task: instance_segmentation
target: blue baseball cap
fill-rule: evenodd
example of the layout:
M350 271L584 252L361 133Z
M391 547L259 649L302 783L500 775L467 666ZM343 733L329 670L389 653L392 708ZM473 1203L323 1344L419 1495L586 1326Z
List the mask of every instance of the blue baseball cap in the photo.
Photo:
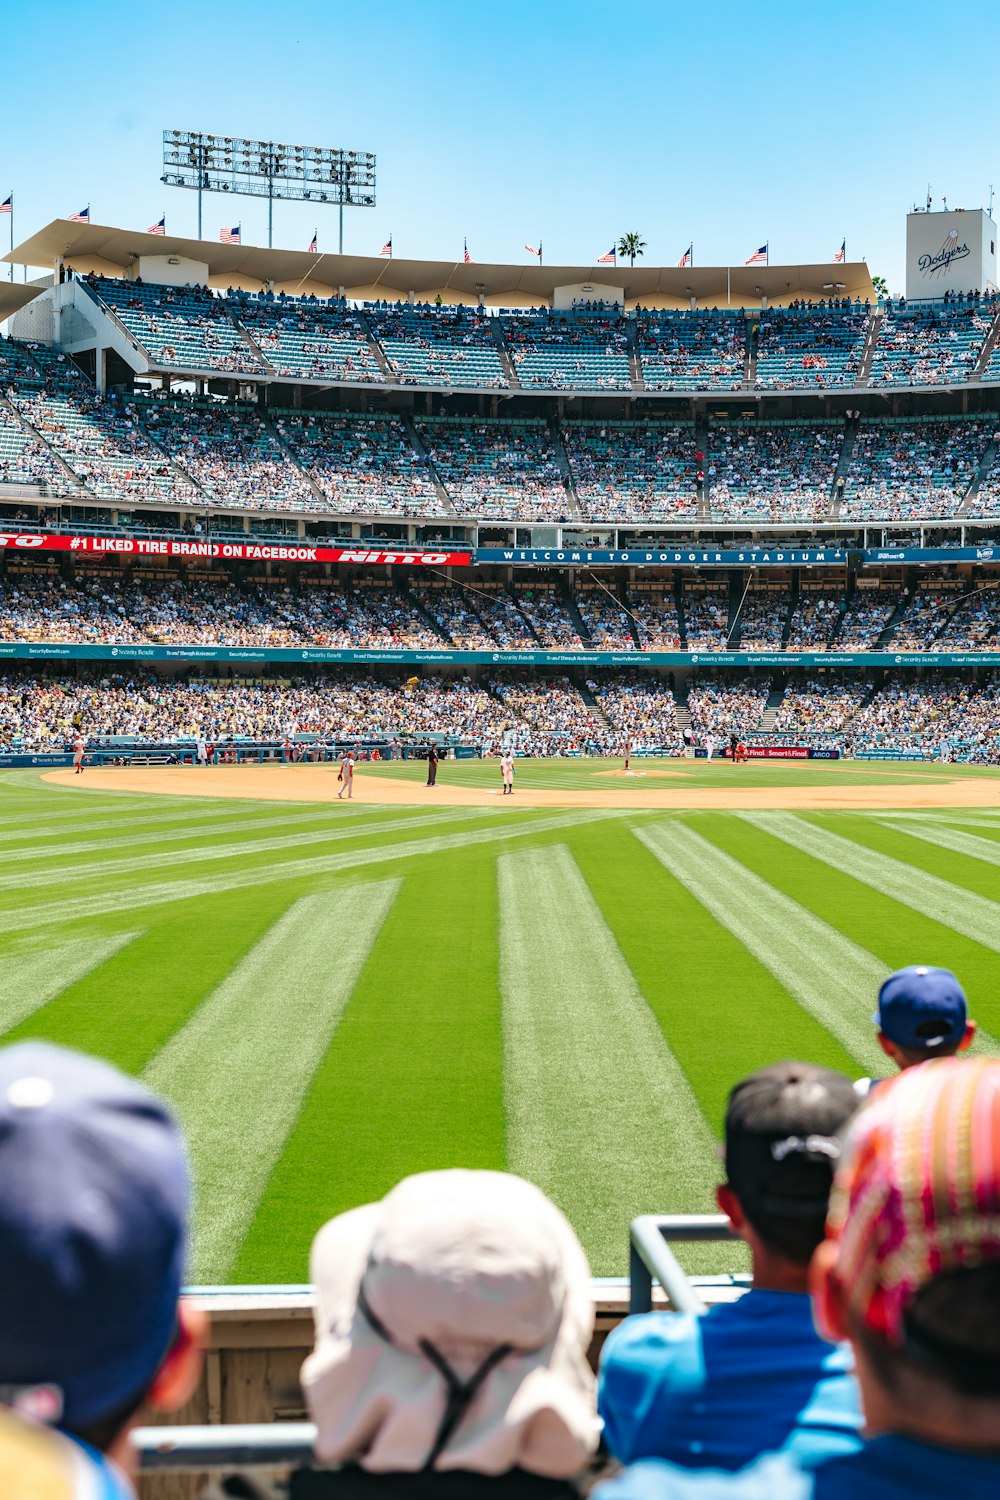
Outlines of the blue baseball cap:
M890 1041L907 1048L927 1048L949 1042L956 1044L961 1041L967 1027L967 1000L959 982L951 970L914 964L895 972L884 981L879 992L879 1007L872 1019Z
M47 1044L29 1042L0 1050L0 1402L48 1414L55 1423L75 1429L110 1415L143 1395L174 1337L184 1264L190 1176L182 1137L166 1106L144 1088L106 1063Z

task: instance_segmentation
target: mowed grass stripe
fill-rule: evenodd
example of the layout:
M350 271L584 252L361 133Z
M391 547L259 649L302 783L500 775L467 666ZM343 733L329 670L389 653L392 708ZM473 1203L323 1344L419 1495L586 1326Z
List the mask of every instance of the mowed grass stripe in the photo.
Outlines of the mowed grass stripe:
M635 838L631 827L621 821L616 827L576 830L566 839L602 912L711 1125L721 1137L726 1099L734 1081L751 1071L786 1057L805 1058L848 1073L855 1063L836 1038L796 1002L770 972Z
M108 936L85 938L38 950L0 955L0 1034L6 1033L44 1006L62 991L105 963L133 940L136 934L125 933Z
M870 1076L884 1076L890 1071L871 1024L871 997L890 970L882 962L681 822L636 829L636 837L747 950L774 975L791 996L834 1036Z
M210 838L214 840L229 834L237 835L263 830L278 830L310 824L315 830L315 836L320 837L326 825L341 832L345 815L341 809L329 809L321 812L293 813L281 817L245 818L202 825L200 818L188 816L183 827L166 829L155 826L144 829L130 828L128 832L105 838L80 839L59 843L46 843L35 847L4 850L0 856L5 864L32 862L41 868L45 860L61 860L80 854L100 853L121 848L157 848ZM359 835L369 822L362 818L357 830ZM55 838L55 831L50 831L47 838ZM182 858L181 854L175 851L175 858ZM375 809L369 811L370 820Z
M138 853L129 858L80 861L72 866L72 879L78 883L108 879L123 875L130 876L176 866L246 858L252 859L312 845L405 832L411 828L479 821L495 816L492 810L462 809L430 813L404 819L394 815L381 822L366 822L359 826L351 822L345 827L284 834L229 843L215 841L214 834L204 832L193 846L156 852ZM5 876L3 891L38 888L66 882L66 869L59 863L54 867L36 868Z
M313 893L305 883L272 885L258 890L250 901L242 891L216 893L195 903L185 901L145 912L142 932L105 962L62 990L53 1000L23 1021L4 1039L6 1043L31 1036L103 1056L131 1074L138 1074L215 988L220 985L298 896ZM89 936L94 917L82 927L80 936ZM117 919L112 912L104 918L104 931ZM58 941L65 941L66 928L58 928Z
M398 882L387 881L358 888L350 907L330 893L301 898L277 922L144 1070L143 1080L174 1103L186 1132L196 1184L196 1216L192 1279L215 1283L224 1281L329 1040L398 889Z
M15 910L0 913L0 932L11 933L33 928L85 920L111 910L122 912L170 902L202 898L223 891L246 889L292 880L338 874L371 866L486 843L498 843L619 816L611 811L576 811L550 817L541 817L536 813L526 813L514 826L464 830L457 833L390 843L377 848L286 861L250 871L222 871L214 876L121 887L92 895L31 904L20 903Z
M214 820L233 816L233 803L231 799L218 804L186 803L183 811L171 811L175 800L161 797L145 811L136 812L137 806L143 806L137 799L121 804L119 816L103 816L106 810L103 804L99 813L86 818L73 817L78 810L70 799L71 794L60 793L61 810L31 816L45 819L36 826L28 826L28 818L21 825L6 815L0 837L2 843L60 838L69 833L101 833L110 830L137 829L147 824L154 833L158 827L179 823L197 827L203 823L214 825ZM297 804L269 804L277 809L273 819L276 823L284 820L281 809L294 809ZM260 811L259 804L250 804L248 814ZM382 810L372 808L365 811L372 813Z
M405 881L368 958L232 1271L239 1280L306 1280L311 1236L332 1215L383 1195L402 1177L413 1172L456 1166L502 1170L506 1167L496 917L495 861L489 847L428 857ZM339 909L345 921L364 898L363 888L349 886L338 890Z
M951 967L958 972L972 1004L972 1015L995 1026L1000 1020L1000 957L997 953L849 876L728 814L698 814L697 830L737 861L880 960L888 972L916 962ZM981 1028L975 1044L976 1051L992 1052L1000 1049L994 1037ZM861 998L865 1015L869 1018L876 1008L877 985Z
M882 826L959 854L994 865L1000 865L1000 841L983 836L965 833L959 829L940 825L926 825L915 822L899 823L891 820L880 819Z
M578 1231L596 1273L609 1274L625 1270L629 1222L636 1214L664 1208L666 1163L671 1163L669 1206L675 1211L708 1210L718 1166L712 1135L683 1072L670 1049L567 847L557 845L500 856L498 864L500 927L500 971L504 1027L504 1085L509 1163L513 1170L537 1182L564 1210Z
M886 814L861 814L844 812L838 815L833 825L828 814L799 815L819 829L835 827L840 836L878 856L883 856L900 861L916 870L946 881L954 887L993 901L998 893L997 875L989 866L989 862L917 837L912 826L891 828ZM989 831L985 829L981 835L988 850L991 843Z
M969 890L899 859L885 854L790 813L764 812L735 814L787 843L932 919L937 920L993 950L1000 952L1000 905Z

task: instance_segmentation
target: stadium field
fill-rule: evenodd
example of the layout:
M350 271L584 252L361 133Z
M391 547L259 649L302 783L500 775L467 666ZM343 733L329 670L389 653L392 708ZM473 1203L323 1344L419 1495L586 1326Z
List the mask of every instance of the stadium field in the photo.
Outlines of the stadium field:
M435 793L421 786L423 766L360 767L355 803L330 801L337 783L327 767L275 767L257 771L267 795L222 795L230 770L161 772L160 786L202 793L193 800L149 793L146 771L93 772L66 786L30 770L1 775L0 1025L6 1041L37 1036L103 1054L172 1098L189 1132L197 1185L196 1282L303 1282L311 1234L330 1213L382 1193L405 1172L449 1164L511 1168L538 1181L570 1214L600 1275L624 1271L628 1218L643 1210L707 1211L718 1174L716 1136L727 1089L746 1070L784 1056L811 1058L855 1075L885 1071L870 1018L880 977L905 962L947 963L962 975L987 1050L1000 1038L1000 782L995 773L888 763L722 766L670 762L637 765L662 789L661 806L603 806L602 792L621 762L549 762L518 766L518 788L568 796L593 792L593 805L526 807L498 796L495 764L445 764ZM881 798L879 810L805 810L795 794L850 788ZM684 786L705 795L739 778L745 802L738 811L670 806ZM301 772L312 774L313 799L277 800ZM449 805L448 787L482 792L482 805ZM691 1254L691 1265L719 1267L719 1250ZM914 809L914 792L944 805ZM408 803L382 793L403 784Z

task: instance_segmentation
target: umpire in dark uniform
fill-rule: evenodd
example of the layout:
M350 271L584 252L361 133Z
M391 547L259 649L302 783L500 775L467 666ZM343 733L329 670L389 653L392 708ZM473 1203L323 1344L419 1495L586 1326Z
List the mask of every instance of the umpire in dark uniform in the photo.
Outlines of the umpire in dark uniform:
M437 768L439 759L436 746L433 742L428 742L427 758L428 774L426 786L432 786L436 785Z

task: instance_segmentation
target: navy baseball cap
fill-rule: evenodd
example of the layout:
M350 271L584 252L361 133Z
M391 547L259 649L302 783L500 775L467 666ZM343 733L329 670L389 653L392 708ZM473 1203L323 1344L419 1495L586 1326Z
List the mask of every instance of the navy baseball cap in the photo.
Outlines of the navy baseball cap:
M46 1044L31 1042L0 1049L0 1403L47 1413L55 1423L75 1429L110 1415L144 1394L173 1339L184 1265L190 1177L182 1137L165 1105L143 1087L104 1062Z
M902 1047L919 1049L960 1042L965 1033L968 1017L966 996L953 972L943 968L913 965L894 972L880 987L878 1009L872 1019L887 1038Z

